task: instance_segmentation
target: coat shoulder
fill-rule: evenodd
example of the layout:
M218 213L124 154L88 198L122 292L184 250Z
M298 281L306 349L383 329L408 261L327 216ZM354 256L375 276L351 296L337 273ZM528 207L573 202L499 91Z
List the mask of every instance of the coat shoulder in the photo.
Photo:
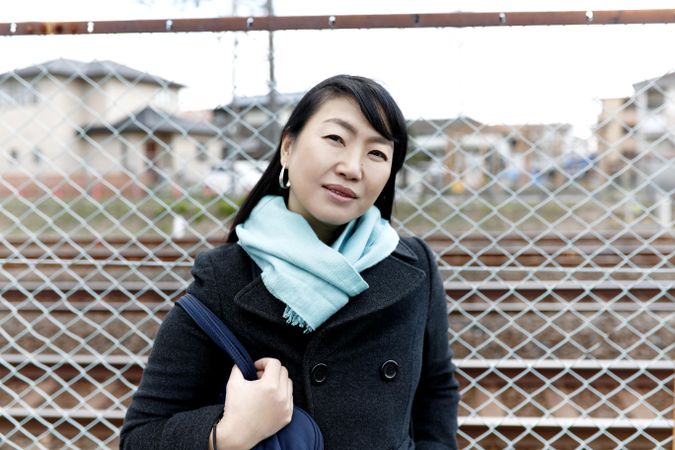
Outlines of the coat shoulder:
M407 256L411 261L416 263L417 266L426 270L431 265L433 265L435 259L431 250L426 242L420 238L415 236L410 237L400 237L399 245L396 250L397 255Z
M254 278L254 265L246 253L239 245L228 243L201 253L196 256L191 272L194 279L187 290L209 306L220 305L223 300L234 295ZM219 309L214 306L214 310Z
M233 276L238 277L246 276L253 271L255 265L251 259L241 246L236 243L227 243L217 247L207 250L197 255L194 262L193 275L195 270L205 269L211 272L211 275L220 278L224 277L228 278Z
M195 263L202 259L209 261L212 264L219 266L223 266L236 265L237 263L245 254L244 250L236 243L226 243L202 252L196 256Z

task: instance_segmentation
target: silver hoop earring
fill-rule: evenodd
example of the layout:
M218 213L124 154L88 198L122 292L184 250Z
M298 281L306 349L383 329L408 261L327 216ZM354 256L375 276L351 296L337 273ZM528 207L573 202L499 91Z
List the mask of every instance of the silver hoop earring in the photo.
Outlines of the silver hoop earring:
M283 189L289 189L291 185L290 180L289 178L285 184L284 181L284 174L286 170L286 166L282 166L279 177L279 186Z

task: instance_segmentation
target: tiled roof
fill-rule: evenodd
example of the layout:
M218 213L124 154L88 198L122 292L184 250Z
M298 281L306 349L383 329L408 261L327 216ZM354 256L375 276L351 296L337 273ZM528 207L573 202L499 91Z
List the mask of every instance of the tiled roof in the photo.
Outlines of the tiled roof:
M96 79L102 78L108 76L122 78L134 83L140 82L149 83L175 88L179 88L184 87L184 85L144 72L129 67L112 61L100 61L84 62L61 58L15 70L16 71L0 74L0 80L16 76L23 78L29 78L41 75L51 74L57 76Z
M662 76L646 80L641 81L633 84L635 91L640 90L649 85L655 85L661 87L661 88L668 87L675 85L675 72L671 72Z
M110 133L140 132L145 133L169 133L191 135L205 135L210 136L217 135L218 132L215 127L206 122L198 122L178 117L154 108L149 105L136 113L132 113L125 117L111 124L92 124L82 127L81 134Z
M235 97L227 106L227 108L234 109L239 109L251 106L259 105L267 107L269 104L270 97L268 93L263 95ZM289 105L294 106L301 99L304 94L302 93L276 93L275 100L278 105Z

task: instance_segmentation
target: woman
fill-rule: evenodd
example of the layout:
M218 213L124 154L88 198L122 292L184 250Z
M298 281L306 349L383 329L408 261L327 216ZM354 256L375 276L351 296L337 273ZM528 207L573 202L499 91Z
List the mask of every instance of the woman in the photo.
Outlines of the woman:
M392 212L396 174L403 163L408 146L404 117L386 89L368 78L340 75L325 80L306 93L289 118L272 161L235 218L227 244L197 256L193 270L194 281L187 290L202 301L228 325L256 361L259 379L248 382L181 308L173 308L161 326L139 388L128 411L122 431L121 448L202 449L248 449L288 424L294 403L313 415L323 433L326 449L455 449L456 443L458 390L448 345L445 295L432 253L419 238L400 238L388 223ZM224 379L227 383L224 409L217 399Z

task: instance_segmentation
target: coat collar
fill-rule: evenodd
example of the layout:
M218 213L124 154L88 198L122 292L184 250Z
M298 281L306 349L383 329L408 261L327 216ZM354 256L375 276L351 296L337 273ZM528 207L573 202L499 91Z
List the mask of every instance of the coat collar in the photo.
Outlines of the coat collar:
M355 319L381 310L397 302L413 290L426 276L425 272L411 264L417 261L418 257L403 240L399 240L399 244L390 256L361 274L370 287L360 294L350 299L348 303L318 328L316 332L348 322ZM271 295L264 285L260 276L260 269L252 263L254 276L252 281L234 296L234 303L240 307L265 319L276 323L285 324L285 320L282 316L285 308L283 303Z
M399 243L395 249L392 253L392 255L404 258L414 262L418 261L418 258L414 251L413 251L403 239L399 239Z

